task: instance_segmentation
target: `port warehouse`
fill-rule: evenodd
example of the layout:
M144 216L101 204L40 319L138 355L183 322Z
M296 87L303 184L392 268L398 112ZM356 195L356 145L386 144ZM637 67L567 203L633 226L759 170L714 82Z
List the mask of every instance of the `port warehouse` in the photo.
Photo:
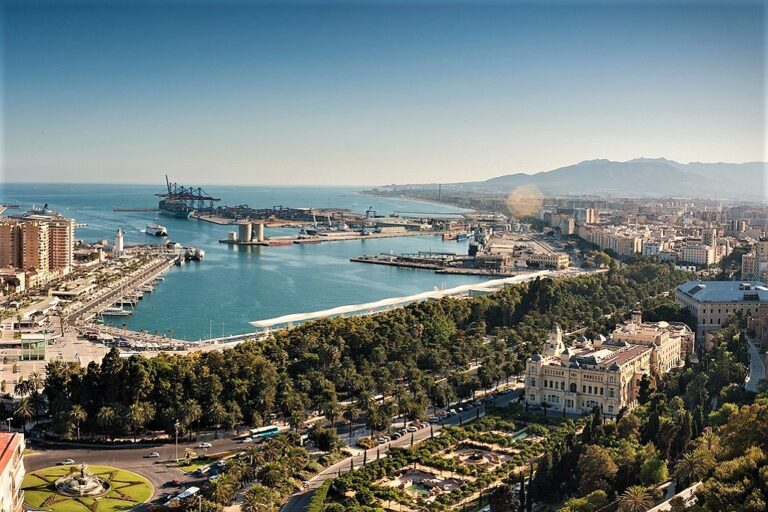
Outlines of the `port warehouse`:
M263 334L271 331L296 327L307 322L324 318L356 316L374 314L429 300L435 300L445 297L473 297L491 294L505 287L532 281L538 278L542 278L557 275L552 271L540 271L507 278L491 280L476 284L464 285L442 290L437 290L411 295L384 299L367 303L341 306L334 308L308 313L291 314L264 320L253 321L249 323L258 329L257 334Z

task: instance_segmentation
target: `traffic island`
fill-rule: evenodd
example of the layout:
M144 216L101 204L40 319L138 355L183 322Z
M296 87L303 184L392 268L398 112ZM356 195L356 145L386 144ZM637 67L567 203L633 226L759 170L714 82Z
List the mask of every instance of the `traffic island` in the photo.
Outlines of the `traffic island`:
M29 508L54 512L117 512L130 510L150 499L155 491L152 484L145 478L133 472L108 466L63 465L45 468L27 474L22 483L25 504ZM97 483L99 491L88 496L87 488L97 488L88 485L89 480Z

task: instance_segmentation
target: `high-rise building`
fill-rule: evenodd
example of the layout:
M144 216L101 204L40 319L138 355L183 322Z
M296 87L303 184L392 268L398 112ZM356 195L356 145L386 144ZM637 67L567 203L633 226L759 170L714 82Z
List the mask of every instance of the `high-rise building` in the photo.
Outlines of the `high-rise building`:
M24 494L21 488L25 473L23 462L23 455L25 448L24 435L17 433L0 433L0 509L4 512L22 512Z
M50 268L50 235L48 223L38 220L27 220L22 223L23 249L22 265L25 269L29 269L33 268L39 271L48 271Z
M21 268L22 264L22 231L20 222L10 219L3 219L0 223L0 268L9 267Z
M74 220L61 218L53 220L49 223L49 253L50 257L49 268L53 270L62 270L68 273L71 269L73 264L74 236Z

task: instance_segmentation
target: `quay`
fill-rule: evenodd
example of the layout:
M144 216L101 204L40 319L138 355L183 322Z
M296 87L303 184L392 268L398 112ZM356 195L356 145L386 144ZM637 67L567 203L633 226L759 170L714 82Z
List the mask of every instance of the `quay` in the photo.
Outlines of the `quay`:
M236 239L220 239L219 243L232 245L259 246L283 246L293 244L301 245L304 244L315 244L329 242L337 242L374 239L409 237L438 236L442 235L443 231L407 231L399 232L369 233L351 232L339 232L325 233L309 237L286 236L267 238L263 240L253 240L243 241Z
M122 277L107 287L94 293L84 302L75 306L72 311L67 312L66 321L71 325L82 325L102 311L126 295L134 293L140 288L156 278L174 265L177 255L163 255L155 258L150 262L127 276Z
M115 212L158 212L158 208L138 208L118 207L114 207L113 210Z
M431 270L439 274L483 276L500 278L505 277L513 277L524 274L524 272L501 272L490 269L484 269L460 267L452 267L443 265L441 259L434 262L410 260L402 257L386 255L379 256L362 256L349 258L351 262L390 266L426 270ZM425 260L430 258L422 258Z

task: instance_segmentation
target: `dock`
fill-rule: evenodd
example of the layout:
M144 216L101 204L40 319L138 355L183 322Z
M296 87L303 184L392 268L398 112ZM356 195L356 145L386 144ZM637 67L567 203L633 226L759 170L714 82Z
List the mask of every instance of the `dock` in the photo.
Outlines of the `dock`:
M252 241L244 241L228 239L220 239L218 243L233 245L256 246L284 246L294 244L300 245L361 240L407 237L439 236L443 233L440 231L411 231L387 233L370 233L362 234L358 232L344 232L340 231L327 234L323 234L309 237L288 236L267 238L262 241L250 240Z
M113 207L113 211L116 212L158 212L158 208L138 208L118 207Z

